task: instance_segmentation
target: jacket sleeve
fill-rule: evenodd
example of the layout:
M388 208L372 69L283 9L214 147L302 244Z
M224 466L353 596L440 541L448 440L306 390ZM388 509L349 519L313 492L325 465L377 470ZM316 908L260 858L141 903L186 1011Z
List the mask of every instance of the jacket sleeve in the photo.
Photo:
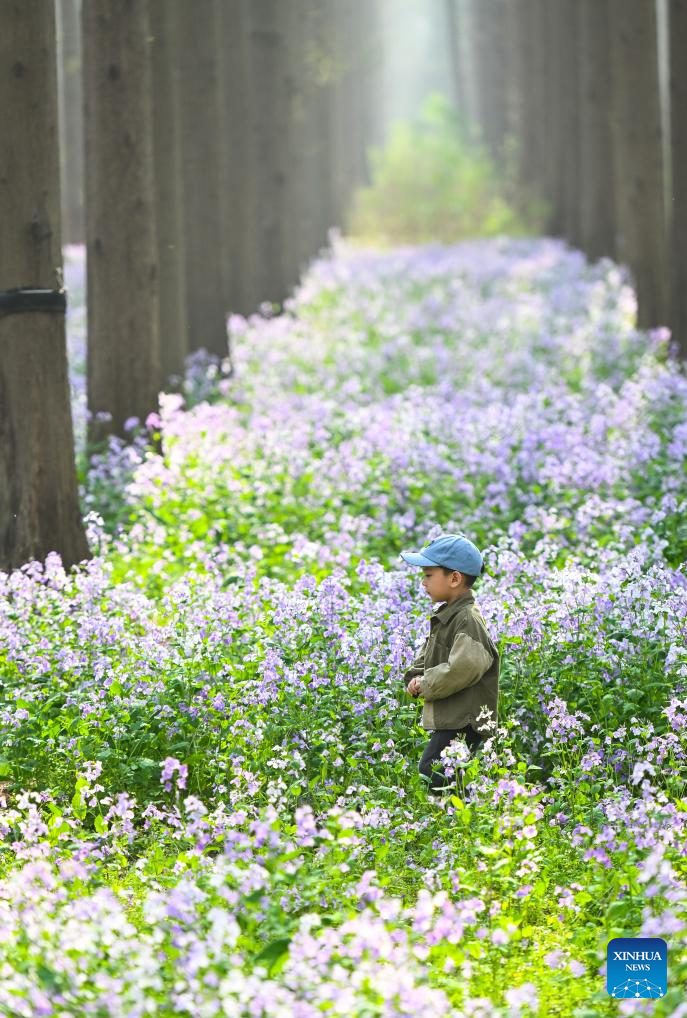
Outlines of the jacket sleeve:
M411 679L415 677L421 677L424 673L425 647L422 649L413 661L409 669L404 673L403 680L404 685L406 688Z
M427 701L442 699L476 683L490 667L493 661L493 655L482 643L465 631L459 631L455 637L449 653L448 661L425 670L420 689L420 695Z

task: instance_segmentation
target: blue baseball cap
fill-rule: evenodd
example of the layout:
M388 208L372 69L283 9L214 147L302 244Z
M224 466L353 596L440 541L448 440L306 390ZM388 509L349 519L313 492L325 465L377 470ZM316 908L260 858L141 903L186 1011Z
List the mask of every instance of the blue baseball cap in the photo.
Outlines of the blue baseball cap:
M401 557L410 565L426 567L442 566L472 576L478 576L482 573L483 563L482 555L474 544L462 534L443 534L431 542L419 552L401 552Z

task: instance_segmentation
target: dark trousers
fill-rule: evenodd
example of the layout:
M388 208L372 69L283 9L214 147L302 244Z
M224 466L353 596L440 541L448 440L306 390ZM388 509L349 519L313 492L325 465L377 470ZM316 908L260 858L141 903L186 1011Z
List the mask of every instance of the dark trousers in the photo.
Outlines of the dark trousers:
M419 764L419 772L430 781L430 792L437 793L450 786L454 785L456 776L448 778L440 769L436 769L436 763L439 759L441 751L447 747L451 741L458 737L464 738L472 755L479 746L483 740L482 736L468 724L465 728L454 730L440 730L432 732Z

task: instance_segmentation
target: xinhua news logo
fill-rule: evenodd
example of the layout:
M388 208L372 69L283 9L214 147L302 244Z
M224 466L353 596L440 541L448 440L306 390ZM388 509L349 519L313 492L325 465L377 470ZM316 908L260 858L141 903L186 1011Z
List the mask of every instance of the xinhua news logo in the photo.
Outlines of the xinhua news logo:
M614 938L607 944L607 962L606 981L608 995L617 998L659 998L667 993L667 944L662 938Z

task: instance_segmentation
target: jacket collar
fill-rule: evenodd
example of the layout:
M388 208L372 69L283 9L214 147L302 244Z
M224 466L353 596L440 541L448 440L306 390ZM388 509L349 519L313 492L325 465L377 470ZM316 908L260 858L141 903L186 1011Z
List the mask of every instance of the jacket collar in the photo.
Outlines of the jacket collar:
M469 590L456 599L450 602L445 602L431 614L431 619L437 619L443 624L450 620L462 607L475 601L473 590Z

